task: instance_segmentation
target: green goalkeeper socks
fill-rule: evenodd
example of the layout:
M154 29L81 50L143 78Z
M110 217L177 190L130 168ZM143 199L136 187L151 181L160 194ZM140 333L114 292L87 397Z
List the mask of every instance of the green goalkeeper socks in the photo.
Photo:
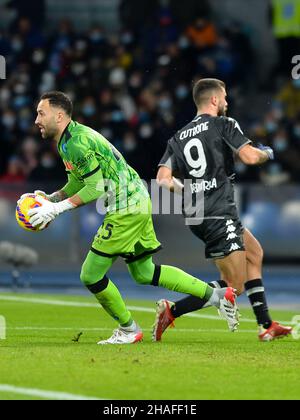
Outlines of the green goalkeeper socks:
M125 303L123 300L119 291L110 279L106 288L106 289L96 294L95 295L98 301L109 315L114 319L119 322L120 325L125 327L130 326L133 320L131 314L126 307Z
M210 299L213 293L213 289L206 283L194 277L175 267L169 266L161 266L161 272L159 280L159 286L166 288L170 290L191 295L198 297L202 299L207 299L207 301Z

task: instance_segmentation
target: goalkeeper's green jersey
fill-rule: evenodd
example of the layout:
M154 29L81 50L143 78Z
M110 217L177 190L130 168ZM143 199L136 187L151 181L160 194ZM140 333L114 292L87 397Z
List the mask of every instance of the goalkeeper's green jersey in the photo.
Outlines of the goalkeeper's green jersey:
M77 194L85 204L99 198L104 198L107 211L111 212L127 208L149 197L148 192L142 181L136 171L129 166L124 158L116 148L105 138L102 135L90 128L72 120L65 130L58 144L58 150L61 157L64 162L68 175L68 182L62 190L70 197Z

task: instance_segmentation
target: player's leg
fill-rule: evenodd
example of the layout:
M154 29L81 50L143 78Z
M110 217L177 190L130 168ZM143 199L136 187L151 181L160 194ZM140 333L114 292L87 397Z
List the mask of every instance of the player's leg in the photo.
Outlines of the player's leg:
M199 225L191 226L191 232L206 244L206 248L205 253L207 258L214 259L218 256L220 263L224 267L220 267L221 276L221 280L210 283L210 286L217 289L225 288L231 286L237 289L241 294L246 277L246 271L242 266L242 272L245 274L241 276L240 265L245 267L245 258L243 238L243 230L240 222L237 218L236 220L208 220ZM206 300L192 296L189 296L174 303L163 300L158 302L157 312L163 315L165 312L166 326L171 325L175 319L187 313L211 306ZM242 264L239 263L235 271L229 264L237 265L236 260L242 260ZM227 285L226 278L231 278L230 284ZM234 253L236 256L229 258Z
M137 260L128 264L128 268L131 275L139 284L157 286L166 288L170 290L182 293L194 295L208 303L211 306L216 306L219 310L220 315L226 319L231 331L235 331L238 325L237 312L235 301L235 295L232 289L227 287L223 289L215 289L211 287L206 283L194 277L175 267L169 266L158 266L154 264L151 255ZM154 341L159 341L164 331L173 321L169 322L159 310L158 312L153 331L153 337Z
M131 314L128 310L121 296L119 291L112 281L108 279L107 274L108 271L116 259L116 258L103 257L91 251L90 251L83 265L81 273L81 280L86 287L93 293L98 301L109 315L120 324L120 328L116 330L112 337L98 344L127 344L136 342L142 340L142 333L135 322L133 320Z
M262 276L263 250L259 242L248 229L245 229L244 236L244 240L246 249L247 267L247 281L245 285L246 292L256 317L258 325L260 326L260 331L259 338L264 341L270 341L276 338L291 334L292 328L282 326L275 322L273 322L269 312Z
M197 226L191 226L191 232L206 244L206 248L205 253L207 258L214 259L218 256L226 261L226 256L232 254L233 250L239 248L240 252L244 250L243 235L243 230L240 221L238 220L226 220L206 221ZM210 306L202 299L198 299L192 296L188 296L172 305L171 312L175 319L186 313L195 311ZM221 272L220 280L210 283L210 286L216 288L224 288L228 286L225 280L226 274ZM238 290L244 288L239 278L233 281L234 287ZM232 273L229 277L235 277ZM238 252L236 256L240 256Z
M148 213L144 215L144 223L141 230L137 232L133 255L126 260L129 271L134 279L140 284L165 287L170 290L188 294L209 300L213 294L213 289L203 282L177 268L169 266L158 266L153 263L151 254L156 251L159 244L157 240L153 224L151 212L151 202L149 202L149 209ZM134 219L138 221L141 216L136 216Z
M144 285L150 285L159 287L163 287L167 289L181 293L185 293L206 299L207 302L213 296L213 289L206 283L192 276L177 268L170 266L159 266L154 264L151 256L147 256L143 258L128 264L128 268L131 275L137 283Z
M239 297L244 291L244 285L246 281L247 277L247 268L246 251L236 251L221 259L216 259L215 263L219 270L222 279L230 286L236 289Z

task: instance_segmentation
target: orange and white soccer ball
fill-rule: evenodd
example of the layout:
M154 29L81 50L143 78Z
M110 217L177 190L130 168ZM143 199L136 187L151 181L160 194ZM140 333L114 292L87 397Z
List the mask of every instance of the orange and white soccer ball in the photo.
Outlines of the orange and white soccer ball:
M40 207L41 205L36 199L38 196L34 194L31 194L24 197L24 198L19 201L16 210L16 219L20 227L27 231L35 232L39 232L40 231L39 226L35 227L31 225L29 220L30 218L28 214L28 211L34 208Z

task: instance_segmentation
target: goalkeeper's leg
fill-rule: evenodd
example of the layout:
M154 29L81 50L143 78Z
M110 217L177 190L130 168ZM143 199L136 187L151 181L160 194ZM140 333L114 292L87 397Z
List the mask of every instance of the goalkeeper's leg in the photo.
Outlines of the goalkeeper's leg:
M90 251L83 265L81 273L81 280L86 287L93 293L98 301L109 315L120 324L120 328L117 330L118 334L114 334L110 339L99 343L102 344L126 344L136 342L142 340L142 333L135 322L133 320L130 312L128 311L119 291L112 281L107 278L106 274L117 258L108 258L99 256L91 252Z
M175 267L169 266L159 266L154 264L151 256L148 256L134 262L128 264L128 268L131 275L137 283L145 285L159 286L170 290L195 296L204 299L208 301L212 298L214 291L208 284L194 277Z
M149 256L128 264L129 271L134 279L140 284L164 287L165 288L177 292L188 294L202 299L207 302L212 306L218 307L221 314L227 321L230 329L233 331L238 327L238 310L235 301L236 297L233 288L226 288L217 290L211 287L206 283L194 277L175 267L169 266L158 266L154 264L151 256Z

